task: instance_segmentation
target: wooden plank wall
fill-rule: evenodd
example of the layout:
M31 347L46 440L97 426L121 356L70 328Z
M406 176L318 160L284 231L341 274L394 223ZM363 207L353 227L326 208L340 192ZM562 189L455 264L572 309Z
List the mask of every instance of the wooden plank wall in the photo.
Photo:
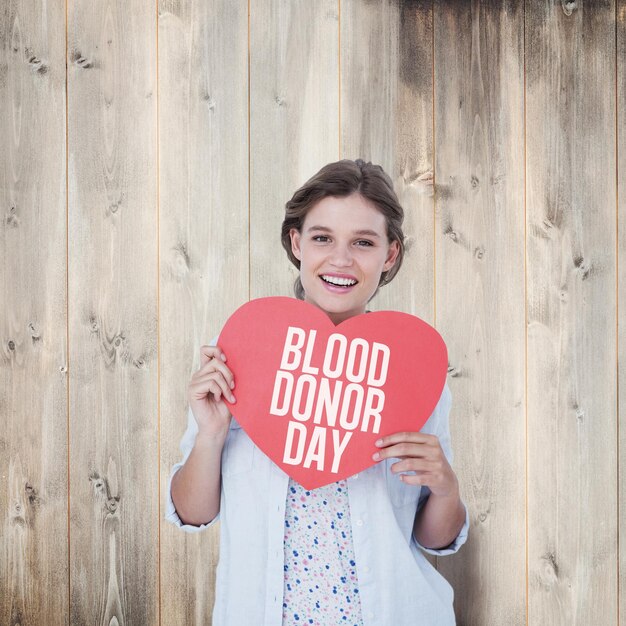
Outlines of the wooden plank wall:
M199 361L199 347L216 335L232 310L252 297L291 294L295 273L279 246L283 205L300 184L330 160L361 157L381 164L390 174L406 212L408 250L400 276L378 295L373 308L405 310L437 326L448 343L455 463L472 521L470 540L458 554L433 561L455 588L458 624L617 624L626 611L626 483L624 473L626 382L618 365L625 343L626 287L626 0L555 1L309 0L157 0L153 2L26 0L4 3L0 16L0 214L0 624L209 624L219 529L186 535L163 521L165 488L187 417L186 386Z
M248 152L247 3L223 0L211 2L167 2L159 5L158 56L159 112L159 271L160 381L161 501L166 490L171 464L179 458L178 442L186 422L186 391L191 374L200 367L200 346L209 342L233 310L248 300ZM161 624L206 624L212 608L219 530L216 525L202 535L183 533L167 522L161 524L160 540L161 585L160 594Z
M528 293L527 303L528 537L529 618L535 623L613 623L617 612L617 482L616 291L616 187L615 8L594 3L581 7L564 5L561 11L551 11L540 2L530 2L526 23L526 158Z
M158 619L158 603L146 603L144 598L158 593L159 492L154 476L158 469L158 447L157 260L156 41L153 14L149 6L139 4L128 14L122 5L78 2L68 5L67 42L68 47L67 104L68 136L68 243L69 429L69 623L152 623Z
M617 157L617 187L616 191L617 209L617 326L618 366L616 378L618 391L617 400L617 447L618 485L617 490L618 512L618 547L617 593L618 601L617 608L619 616L626 615L626 541L624 541L626 513L626 467L623 461L626 444L626 421L623 417L626 404L626 369L619 366L619 359L623 355L626 344L626 326L623 322L626 305L626 233L626 172L624 166L626 162L626 89L626 0L617 0L616 7L616 96L617 123L616 127Z
M0 16L0 131L3 148L0 152L0 294L0 360L0 624L35 624L42 615L50 616L49 624L66 623L68 612L68 429L67 408L68 374L66 255L67 237L66 210L65 20L64 7L57 3L42 14L37 2L25 2L17 12L15 5L3 4Z
M523 12L521 3L511 1L503 5L470 3L449 11L435 11L435 86L436 284L437 324L448 344L450 386L453 394L452 435L466 499L471 508L472 535L464 554L452 559L440 558L441 570L457 590L456 610L466 623L517 624L525 623L525 429L524 249L524 79Z

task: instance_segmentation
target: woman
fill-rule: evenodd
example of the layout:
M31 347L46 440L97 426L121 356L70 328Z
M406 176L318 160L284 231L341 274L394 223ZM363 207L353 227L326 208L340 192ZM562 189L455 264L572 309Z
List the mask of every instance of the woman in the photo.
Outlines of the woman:
M223 397L235 403L236 381L216 340L202 347L202 364L190 382L188 427L181 443L184 459L173 467L167 518L188 532L200 531L221 518L221 549L217 577L213 625L347 624L432 625L454 624L451 587L425 558L422 551L441 555L455 552L467 538L468 514L459 496L458 482L449 462L451 455L448 420L451 398L447 384L433 413L420 432L397 433L381 438L373 455L376 464L357 475L314 490L306 490L263 455L232 417ZM389 178L379 166L361 161L344 160L327 165L295 192L286 206L281 242L300 273L295 286L296 296L323 310L335 324L366 311L366 307L378 288L392 280L400 267L404 251L402 227L403 213Z

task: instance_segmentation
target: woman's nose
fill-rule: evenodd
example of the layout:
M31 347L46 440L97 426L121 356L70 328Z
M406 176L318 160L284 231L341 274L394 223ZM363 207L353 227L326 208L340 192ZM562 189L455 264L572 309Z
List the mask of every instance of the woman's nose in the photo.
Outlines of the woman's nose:
M348 246L338 245L333 248L330 259L331 264L339 267L350 266L352 263L352 256L350 248Z

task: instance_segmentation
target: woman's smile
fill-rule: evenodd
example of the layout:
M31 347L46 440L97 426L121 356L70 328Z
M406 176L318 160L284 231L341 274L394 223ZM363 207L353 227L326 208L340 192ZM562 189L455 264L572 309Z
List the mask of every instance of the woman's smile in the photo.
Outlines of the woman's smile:
M300 261L300 276L305 294L305 300L317 306L326 312L335 324L365 311L367 303L377 289L381 273L393 267L398 251L397 241L389 245L384 215L360 194L354 193L345 197L325 197L308 211L300 232L295 229L291 231L292 249L294 254Z
M328 272L320 275L320 277L330 291L334 293L348 293L359 281L353 276L345 274L340 274Z

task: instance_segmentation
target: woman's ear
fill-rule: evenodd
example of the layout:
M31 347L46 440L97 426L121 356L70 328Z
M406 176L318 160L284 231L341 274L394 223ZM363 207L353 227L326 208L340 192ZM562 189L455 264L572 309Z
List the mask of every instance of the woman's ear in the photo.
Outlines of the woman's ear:
M290 234L292 251L293 255L299 260L301 260L300 245L300 233L296 228L291 228L289 234Z
M387 271L392 268L396 260L399 253L399 245L397 240L393 240L390 245L385 263L383 267L383 271Z

